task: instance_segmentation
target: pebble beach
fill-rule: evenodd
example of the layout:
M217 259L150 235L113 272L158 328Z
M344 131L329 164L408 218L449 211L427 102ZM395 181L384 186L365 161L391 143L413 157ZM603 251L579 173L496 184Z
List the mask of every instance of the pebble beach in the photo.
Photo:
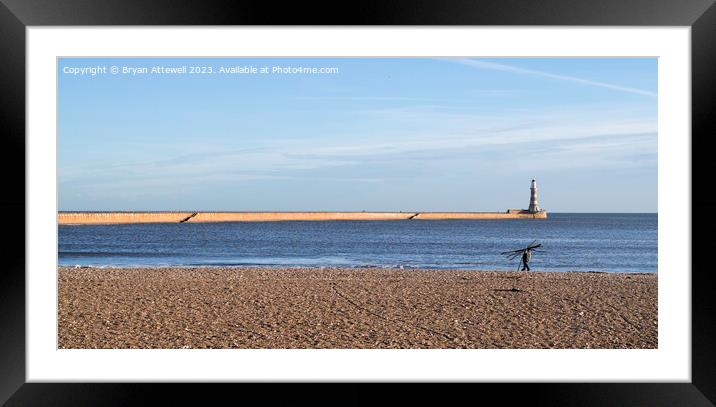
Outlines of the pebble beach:
M574 348L658 348L657 273L525 272L356 268L201 267L193 268L79 268L59 267L58 272L58 347L62 349L109 348L274 348L288 349L311 348L491 348L523 349Z

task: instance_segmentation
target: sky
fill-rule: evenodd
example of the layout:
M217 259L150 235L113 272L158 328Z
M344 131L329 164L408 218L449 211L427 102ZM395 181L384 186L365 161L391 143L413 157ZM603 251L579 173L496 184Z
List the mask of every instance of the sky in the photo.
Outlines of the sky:
M657 212L657 58L189 58L61 58L58 63L58 190L60 211L165 210L227 211L496 211L528 207L531 178L538 180L540 206L550 212ZM240 66L249 72L232 70Z

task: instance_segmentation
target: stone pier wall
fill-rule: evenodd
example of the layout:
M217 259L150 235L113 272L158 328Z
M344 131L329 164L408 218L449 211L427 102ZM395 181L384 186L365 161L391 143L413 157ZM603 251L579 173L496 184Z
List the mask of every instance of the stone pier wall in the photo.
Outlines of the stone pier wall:
M524 211L511 210L507 212L62 212L58 213L58 224L115 224L138 223L185 223L210 222L295 221L365 220L434 220L457 219L545 219L547 215L546 211L534 214Z

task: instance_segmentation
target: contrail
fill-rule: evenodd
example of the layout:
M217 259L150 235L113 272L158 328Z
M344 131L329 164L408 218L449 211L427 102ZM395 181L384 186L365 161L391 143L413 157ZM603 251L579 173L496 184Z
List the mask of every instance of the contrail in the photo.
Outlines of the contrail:
M627 87L570 76L554 74L546 72L523 68L492 62L478 60L465 58L455 59L446 59L447 60L478 68L497 70L519 74L536 76L541 77L571 82L591 86L604 88L652 97L657 97L657 93L635 88Z

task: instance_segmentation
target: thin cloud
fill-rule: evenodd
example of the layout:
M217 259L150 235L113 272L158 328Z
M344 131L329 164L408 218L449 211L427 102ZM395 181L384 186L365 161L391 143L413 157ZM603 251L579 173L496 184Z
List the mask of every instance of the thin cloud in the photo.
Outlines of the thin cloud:
M444 101L448 99L423 98L396 96L336 96L326 95L324 96L302 96L294 97L295 100L317 100L352 101Z
M429 102L442 103L469 102L473 100L469 98L443 98L421 97L399 96L361 96L339 95L320 95L318 96L298 96L291 98L295 100L318 101L365 101L370 102L374 101L379 102ZM495 89L472 89L464 92L470 96L508 96L517 93L513 90Z
M652 97L657 97L657 93L636 88L627 87L570 76L555 74L498 63L478 60L465 58L459 59L445 59L465 65L483 69L489 69L515 73L525 75L529 75L558 80L576 83L589 86L599 87L624 92L642 95Z

